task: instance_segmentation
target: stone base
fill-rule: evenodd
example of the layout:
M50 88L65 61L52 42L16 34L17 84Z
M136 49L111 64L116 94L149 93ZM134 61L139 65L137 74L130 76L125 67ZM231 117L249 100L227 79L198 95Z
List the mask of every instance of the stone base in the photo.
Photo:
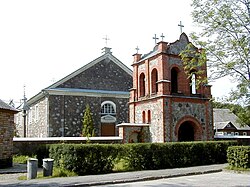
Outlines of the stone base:
M13 166L13 164L12 157L5 159L0 159L0 169L11 167Z

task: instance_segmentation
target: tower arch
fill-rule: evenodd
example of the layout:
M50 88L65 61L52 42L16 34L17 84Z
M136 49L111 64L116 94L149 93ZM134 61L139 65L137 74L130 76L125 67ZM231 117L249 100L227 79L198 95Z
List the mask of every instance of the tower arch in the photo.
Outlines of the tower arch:
M151 72L151 86L152 94L156 94L158 91L158 83L157 85L158 79L158 72L156 68L154 68Z
M179 87L178 83L178 79L179 69L177 67L173 67L171 70L171 91L172 95L174 93L178 93L178 87Z
M195 118L191 116L184 116L178 121L176 126L175 129L175 134L177 138L178 141L197 141L202 140L202 127L199 121Z
M141 73L139 77L139 91L140 91L139 95L140 97L144 97L145 95L145 74L143 73Z

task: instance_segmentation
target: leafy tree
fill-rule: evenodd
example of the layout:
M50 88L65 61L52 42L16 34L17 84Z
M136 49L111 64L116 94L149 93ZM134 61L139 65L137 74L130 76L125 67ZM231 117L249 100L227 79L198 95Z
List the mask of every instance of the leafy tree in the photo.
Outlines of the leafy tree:
M82 134L83 136L88 138L88 143L89 141L89 137L95 136L95 131L93 123L93 120L90 108L90 107L87 103L86 108L84 114L83 121L82 119L83 125Z
M230 101L236 101L242 98L245 105L250 105L250 23L250 0L193 0L191 5L193 8L192 14L193 20L201 29L201 31L192 33L191 37L195 45L200 47L205 50L197 51L196 58L185 68L189 70L196 69L206 62L205 52L207 55L207 64L211 73L210 78L212 80L224 77L229 75L237 84L237 89L231 92L230 97ZM181 55L183 60L187 65L189 60L187 57L190 52L190 44L185 52Z

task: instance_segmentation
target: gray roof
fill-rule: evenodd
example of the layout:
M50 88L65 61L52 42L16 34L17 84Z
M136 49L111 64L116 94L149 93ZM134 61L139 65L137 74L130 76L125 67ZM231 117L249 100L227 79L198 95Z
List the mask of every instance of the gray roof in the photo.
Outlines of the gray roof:
M247 126L241 127L241 125L237 122L238 118L238 117L228 109L213 109L214 125L218 129L224 129L227 125L231 123L237 130L250 130L250 127L246 125Z
M7 110L11 111L18 112L18 110L11 106L7 104L0 99L0 109Z

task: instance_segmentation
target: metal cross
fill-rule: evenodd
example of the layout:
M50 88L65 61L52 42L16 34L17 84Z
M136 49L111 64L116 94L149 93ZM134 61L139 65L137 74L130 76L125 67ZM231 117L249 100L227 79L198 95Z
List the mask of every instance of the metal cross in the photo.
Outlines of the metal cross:
M110 40L107 36L107 34L105 38L103 38L105 41L106 48L107 46L107 41Z
M163 32L161 36L160 36L162 39L163 42L165 35L164 37Z
M136 53L137 55L139 50L138 46L135 48L137 52Z
M155 44L157 44L157 40L160 38L157 38L156 33L155 36L152 38L155 40Z
M180 29L181 35L182 33L182 27L184 27L184 24L183 26L181 21L180 20L180 24L177 25L181 28Z

